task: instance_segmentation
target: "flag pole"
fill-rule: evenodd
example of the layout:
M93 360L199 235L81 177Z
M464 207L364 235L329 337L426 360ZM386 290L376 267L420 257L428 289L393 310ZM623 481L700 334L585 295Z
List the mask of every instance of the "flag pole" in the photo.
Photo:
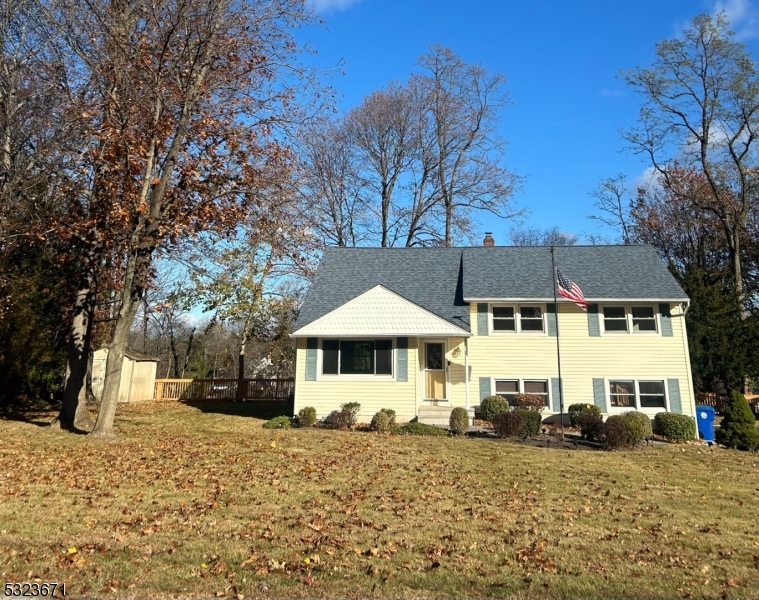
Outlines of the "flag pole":
M563 390L563 383L561 373L561 364L559 338L559 313L557 297L557 275L554 252L555 247L551 245L550 250L551 255L553 288L556 328L557 364L558 368L559 386L560 427L561 433L561 440L564 441L563 415L564 413Z

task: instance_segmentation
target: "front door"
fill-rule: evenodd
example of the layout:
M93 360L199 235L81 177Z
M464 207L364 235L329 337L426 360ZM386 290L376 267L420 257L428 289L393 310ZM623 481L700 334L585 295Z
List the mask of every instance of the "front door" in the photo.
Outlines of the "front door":
M425 384L425 390L424 395L425 399L434 400L446 400L446 394L445 344L443 342L425 342L424 346Z

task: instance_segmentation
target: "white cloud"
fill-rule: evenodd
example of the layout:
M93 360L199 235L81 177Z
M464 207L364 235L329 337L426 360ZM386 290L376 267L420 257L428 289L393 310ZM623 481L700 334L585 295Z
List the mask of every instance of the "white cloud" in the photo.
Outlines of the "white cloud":
M315 11L321 14L334 11L344 11L362 0L308 0L308 2Z
M759 37L759 11L752 6L751 0L718 0L714 3L712 11L714 15L724 12L730 23L731 29L735 31L737 38L742 40Z
M633 179L631 186L631 194L634 196L639 188L644 187L644 188L655 187L659 185L657 172L653 166L649 166L642 172L638 176Z

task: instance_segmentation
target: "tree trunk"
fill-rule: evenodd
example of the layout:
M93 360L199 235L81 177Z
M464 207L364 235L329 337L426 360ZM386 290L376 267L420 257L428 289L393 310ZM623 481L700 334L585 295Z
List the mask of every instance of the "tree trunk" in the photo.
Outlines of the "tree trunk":
M169 326L169 337L171 353L173 357L173 372L176 379L180 378L180 361L177 348L176 341L174 334L172 316L170 313Z
M188 366L189 361L194 339L194 334L197 328L193 328L190 333L184 361L181 373L181 377L184 378L185 372Z
M62 408L54 424L69 430L89 431L93 424L86 409L87 389L86 382L95 304L95 264L91 259L81 278L76 297L73 319L68 347L68 354Z
M247 394L247 382L244 382L245 376L245 369L246 347L248 336L248 331L250 324L250 318L247 318L245 322L242 334L238 359L238 372L237 399L242 400L246 398Z
M445 206L445 246L448 247L452 246L452 228L453 212L452 199L446 199Z
M137 268L135 253L131 253L127 259L121 305L116 321L113 339L109 347L106 365L106 372L100 408L96 422L91 435L101 437L113 436L113 426L119 394L124 353L127 348L129 334L141 301L142 287L135 284L135 272Z

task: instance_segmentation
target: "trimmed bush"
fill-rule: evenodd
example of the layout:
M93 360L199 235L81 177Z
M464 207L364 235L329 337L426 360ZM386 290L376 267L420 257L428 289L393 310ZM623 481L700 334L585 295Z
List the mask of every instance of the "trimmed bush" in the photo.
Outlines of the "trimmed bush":
M391 431L396 428L395 411L391 409L382 409L373 416L371 423L371 428L376 431L383 432Z
M346 417L345 417L348 421L348 428L352 428L356 425L361 406L360 403L354 402L349 402L341 405L342 412L346 413Z
M603 426L603 421L600 416L587 412L576 414L576 426L580 428L581 434L586 440L593 441L597 441L600 436L601 430Z
M263 424L263 428L270 429L289 429L292 424L292 418L288 416L278 416L270 420Z
M600 408L594 404L581 404L579 403L570 405L567 409L571 425L574 427L580 427L577 419L580 415L589 414L594 415L601 418L602 412Z
M607 420L599 429L598 439L602 442L604 449L609 450L617 449L628 443L626 428L624 424L624 420L621 415L615 415L607 418Z
M297 419L299 426L304 427L311 427L315 425L317 421L317 415L315 407L304 407L299 411Z
M750 407L744 396L738 392L731 392L724 410L723 417L720 427L715 431L716 442L727 447L753 451L759 448L759 433L756 429L756 420Z
M449 420L449 430L455 435L464 435L469 428L469 413L464 407L455 407L451 412Z
M346 430L351 428L352 416L350 412L343 410L334 410L324 420L325 424L334 429L341 430Z
M514 412L508 412L496 415L492 422L497 437L502 438L512 437L518 435L522 427L522 418Z
M667 412L662 412L655 415L653 429L654 432L667 438L674 441L686 441L695 439L696 435L696 424L693 418L682 414Z
M446 430L433 425L429 425L417 422L409 422L400 427L398 431L401 433L406 433L414 435L431 436L447 436L448 432Z
M509 411L509 404L503 396L496 395L492 395L485 398L481 401L480 409L483 419L492 422L495 416Z
M627 435L627 442L634 446L651 436L652 432L651 419L646 415L637 411L630 411L622 414L622 424L625 428Z
M526 393L522 394L516 394L510 402L512 407L538 412L545 408L545 400L542 396L535 394L529 394Z
M513 411L520 419L522 423L518 433L519 437L525 438L537 435L540 431L540 427L542 422L542 418L539 412L522 408L518 408Z

